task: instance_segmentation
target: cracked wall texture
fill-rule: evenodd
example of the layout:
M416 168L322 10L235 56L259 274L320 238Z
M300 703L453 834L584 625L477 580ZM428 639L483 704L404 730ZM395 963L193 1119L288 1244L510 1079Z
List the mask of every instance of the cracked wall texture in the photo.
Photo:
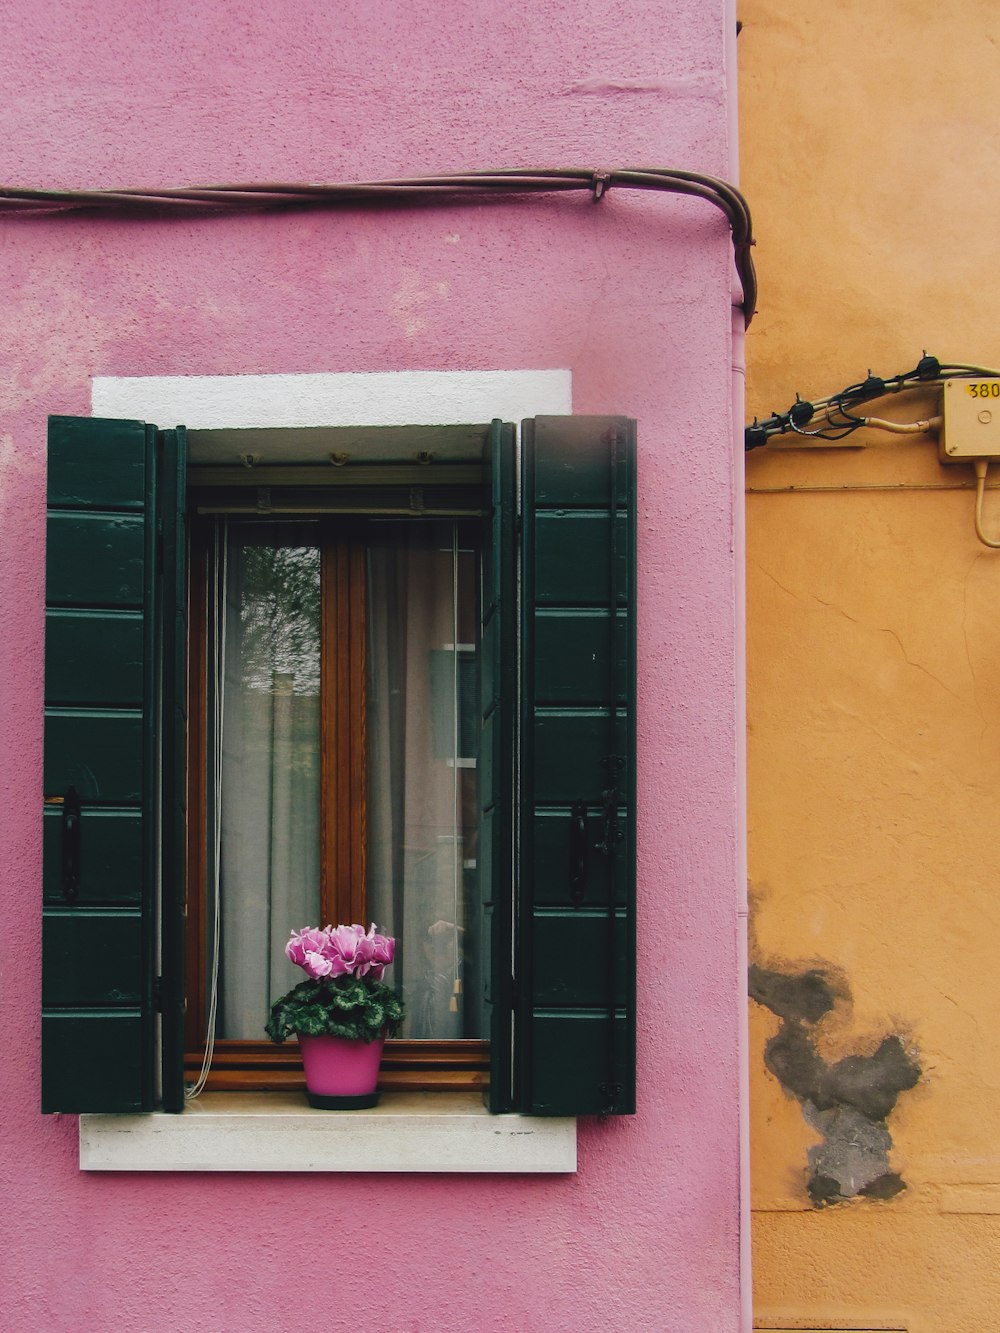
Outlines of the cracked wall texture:
M1000 1296L1000 1024L998 857L1000 818L1000 555L974 538L971 468L940 466L934 440L857 433L864 450L756 452L747 459L747 569L750 871L760 961L834 959L850 979L852 1011L836 1005L812 1031L826 1064L875 1052L884 1034L914 1032L924 1075L889 1114L893 1165L909 1187L897 1199L814 1210L802 1183L802 1165L823 1136L766 1070L765 1049L781 1024L767 1008L751 1004L751 1096L755 1290L759 1320L766 1325L909 1327L925 1333L969 1333L996 1328ZM924 348L943 357L1000 366L994 275L1000 177L983 167L995 151L987 108L1000 100L1000 9L981 0L839 3L819 10L810 0L744 0L740 41L742 183L754 209L762 298L748 337L748 417L837 390L872 371L887 375L913 366ZM883 414L916 420L935 404L892 399ZM990 492L984 522L1000 537L1000 494Z

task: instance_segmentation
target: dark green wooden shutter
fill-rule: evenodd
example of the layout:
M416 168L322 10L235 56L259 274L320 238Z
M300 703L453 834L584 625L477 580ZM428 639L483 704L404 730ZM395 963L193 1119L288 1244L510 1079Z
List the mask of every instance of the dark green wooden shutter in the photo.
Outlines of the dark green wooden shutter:
M155 428L140 422L52 417L49 428L45 695L42 1034L42 1110L47 1111L135 1111L153 1108L155 1096L155 1030L156 890L160 867L158 804L163 791L159 776L163 589L159 586L162 447Z
M636 515L634 422L620 417L539 417L522 424L521 623L521 697L517 909L517 1104L530 1114L630 1113L635 1110L635 571Z
M477 865L480 888L480 947L484 1034L490 1039L491 1069L488 1104L495 1113L512 1109L512 969L514 813L514 731L516 720L516 620L514 547L515 465L513 427L494 420L489 434L488 457L491 496L484 521L479 678L481 733L477 768L480 820Z

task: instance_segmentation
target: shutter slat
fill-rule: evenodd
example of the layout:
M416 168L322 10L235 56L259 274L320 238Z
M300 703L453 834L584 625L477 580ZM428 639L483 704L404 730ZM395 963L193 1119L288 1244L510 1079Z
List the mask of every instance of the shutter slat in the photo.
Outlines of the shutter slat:
M140 902L142 886L142 816L138 809L94 807L88 810L86 820L81 823L80 877L77 900L80 905L111 905ZM43 889L45 901L58 906L65 902L61 871L62 829L62 805L46 806L43 819Z
M635 701L635 544L636 522L634 423L621 417L540 417L522 424L521 756L518 881L518 1001L517 1042L520 1109L533 1114L629 1113L635 1110L635 884L634 863Z
M628 653L628 617L617 613L613 633L606 613L583 609L549 610L538 608L535 617L535 693L538 704L593 704L606 699L610 667L609 658L612 636L617 657L618 703L627 703ZM568 658L575 663L573 673L567 673L564 666Z
M532 1058L530 1069L532 1097L529 1109L531 1113L566 1115L607 1112L606 1099L600 1089L608 1080L609 1066L614 1070L611 1081L625 1088L619 1103L610 1108L611 1113L631 1113L635 1108L627 1099L629 1090L634 1084L634 1021L623 1013L616 1015L613 1055L608 1057L608 1017L606 1011L567 1010L555 1012L540 1011L533 1015ZM595 1095L595 1079L600 1079Z
M45 676L47 700L51 706L71 700L88 705L114 704L141 708L143 692L143 627L141 611L75 611L51 609L46 618Z
M566 708L562 710L536 707L533 711L532 759L528 770L535 803L568 802L581 799L594 806L599 805L608 783L604 759L609 753L623 754L627 745L627 716L624 710L619 710L615 719L615 740L611 744L608 733L612 722L609 710ZM566 657L565 669L569 674L574 670L573 659Z
M135 1069L143 1061L147 1047L147 1020L142 1010L50 1011L42 1008L42 1081L43 1111L72 1110L78 1112L137 1112L150 1109Z
M42 999L43 1007L141 1007L143 987L142 922L141 908L128 912L110 913L79 906L73 909L49 909L46 925L46 961Z
M604 911L561 910L550 915L536 907L532 931L535 953L533 1003L537 1010L562 1006L579 1009L607 1007L607 952L614 942L615 951L616 1007L621 1008L628 1000L625 983L627 956L625 935L627 924L623 914L617 916L613 933Z
M533 900L536 908L563 907L567 900L566 888L568 844L567 833L572 807L565 805L535 809L532 836ZM580 902L581 909L607 906L608 884L605 875L588 874L584 880ZM625 855L615 859L616 904L620 905L627 901L631 885L631 868ZM619 818L624 832L629 815L620 812ZM588 824L598 818L592 809L588 814ZM596 821L590 834L592 840L597 835Z
M47 602L52 606L144 607L145 549L145 525L142 515L128 514L62 512L50 510L47 527Z
M144 719L142 711L121 710L46 709L43 778L46 796L58 797L74 786L84 801L124 804L141 802L144 789L143 738Z

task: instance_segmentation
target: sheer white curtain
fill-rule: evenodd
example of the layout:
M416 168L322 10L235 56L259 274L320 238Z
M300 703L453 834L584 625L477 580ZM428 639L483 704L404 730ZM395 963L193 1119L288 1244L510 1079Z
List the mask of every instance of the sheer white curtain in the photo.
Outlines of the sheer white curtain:
M221 924L217 1036L261 1040L271 1001L304 977L283 955L290 930L319 922L320 646L320 561L315 526L301 523L229 523L224 569L224 614L220 616L222 692L221 854L220 859Z
M368 802L367 891L370 916L399 942L391 977L406 999L407 1017L402 1036L414 1038L476 1037L477 1004L469 1002L473 962L468 950L467 901L475 870L475 745L468 717L474 706L477 559L457 523L374 524L368 555Z

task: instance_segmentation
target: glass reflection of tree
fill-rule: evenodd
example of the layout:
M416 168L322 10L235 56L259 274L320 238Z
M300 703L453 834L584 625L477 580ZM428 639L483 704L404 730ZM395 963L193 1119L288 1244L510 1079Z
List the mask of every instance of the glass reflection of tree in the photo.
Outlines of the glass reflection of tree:
M248 544L242 551L242 592L240 610L242 649L242 688L270 693L276 675L293 678L295 694L318 694L320 682L320 561L318 548Z

